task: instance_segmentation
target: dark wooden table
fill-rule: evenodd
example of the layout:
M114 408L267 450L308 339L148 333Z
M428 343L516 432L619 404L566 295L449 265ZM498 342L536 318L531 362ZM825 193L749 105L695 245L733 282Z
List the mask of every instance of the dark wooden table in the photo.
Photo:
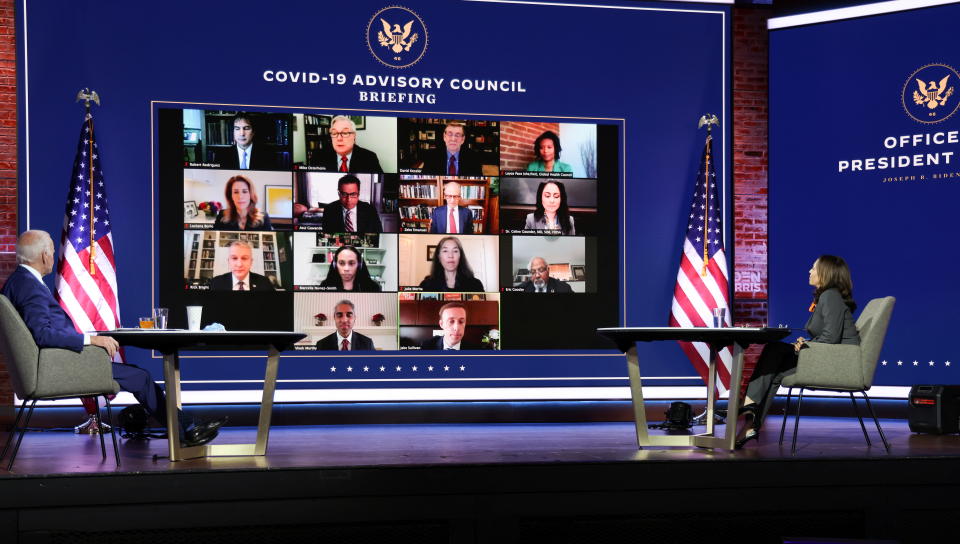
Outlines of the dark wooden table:
M787 328L740 328L736 327L718 328L686 327L626 327L622 328L599 328L597 333L612 340L627 357L628 371L636 428L638 446L691 446L734 450L736 438L736 424L739 407L739 385L741 381L743 365L743 350L751 344L763 344L780 340L789 335L791 330ZM706 423L706 433L693 435L678 435L650 436L648 431L636 343L640 341L666 341L704 342L710 347ZM714 415L717 398L716 391L717 365L720 350L728 346L733 346L733 354L725 431L723 438L714 434Z
M265 455L268 440L280 353L304 337L303 333L267 331L198 331L143 329L122 329L111 331L104 331L97 334L115 338L120 345L156 350L163 354L169 453L171 461L210 456L230 456ZM267 350L267 360L257 434L256 444L203 445L188 448L180 446L177 412L181 407L180 366L180 351L190 349L210 349L226 350Z

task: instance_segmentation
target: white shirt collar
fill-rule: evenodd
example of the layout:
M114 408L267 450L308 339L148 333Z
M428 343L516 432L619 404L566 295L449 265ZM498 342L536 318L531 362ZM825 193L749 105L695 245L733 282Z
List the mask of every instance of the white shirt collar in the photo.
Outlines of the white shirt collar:
M339 329L336 333L337 336L339 341L337 342L338 349L344 339L348 341L349 346L353 347L353 343L352 339L353 333L351 329L351 331L347 337L340 336Z
M459 350L462 348L460 348L462 341L452 346L448 346L446 343L446 339L444 336L444 348L445 350L450 349L455 350Z
M40 283L44 283L40 272L28 265L24 264L19 265L24 268L30 272Z

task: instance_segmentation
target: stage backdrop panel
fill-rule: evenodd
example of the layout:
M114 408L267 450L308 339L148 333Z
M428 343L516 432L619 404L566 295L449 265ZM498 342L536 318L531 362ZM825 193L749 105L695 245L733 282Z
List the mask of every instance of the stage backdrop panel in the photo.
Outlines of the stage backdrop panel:
M957 4L776 30L771 33L770 222L770 321L801 328L807 320L812 288L807 286L807 271L819 254L836 254L847 259L853 274L855 300L863 307L869 299L891 295L897 299L875 380L877 384L894 386L956 382L958 354L952 323L960 296L951 241L956 229L956 204L960 197L960 115L956 114L960 100L960 56L952 37L960 12Z
M151 6L148 18L139 4L88 1L56 3L23 0L17 3L20 109L20 223L23 228L43 228L58 240L82 107L72 100L83 86L97 90L103 102L94 108L99 147L109 191L118 266L121 313L127 326L150 307L166 303L158 249L166 240L158 206L162 195L157 121L163 109L255 111L264 114L296 114L295 121L310 113L343 113L390 125L394 118L489 119L558 124L591 124L613 133L607 170L598 177L599 193L617 211L602 216L614 233L597 241L597 266L616 270L596 295L603 302L577 316L543 312L544 329L561 343L568 326L666 325L704 133L695 129L698 118L709 111L721 119L714 143L717 179L722 181L727 248L731 248L728 188L729 124L729 8L713 4L671 3L431 2L412 0L389 12L383 2L360 0L348 3L286 2L267 6L250 0L194 2L176 0ZM624 357L598 343L588 349L553 349L456 356L393 353L332 358L299 351L284 356L278 400L627 398ZM257 398L259 363L243 357L198 355L185 360L186 400L237 401ZM699 378L676 344L642 344L644 371L662 384L701 386ZM417 19L418 40L383 43L376 36L383 17L403 23ZM344 369L375 365L392 369L390 376L359 376ZM158 358L130 349L131 359L160 375ZM294 141L288 151L293 162L308 155L308 149ZM381 162L390 176L405 166L397 156ZM423 367L450 368L444 376L425 377ZM394 141L383 137L361 145L387 149ZM400 78L418 78L419 87L400 83Z

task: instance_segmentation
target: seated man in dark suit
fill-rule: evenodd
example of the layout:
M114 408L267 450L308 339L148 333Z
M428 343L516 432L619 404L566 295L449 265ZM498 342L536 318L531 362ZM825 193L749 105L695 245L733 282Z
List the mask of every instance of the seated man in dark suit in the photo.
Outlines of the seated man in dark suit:
M458 206L461 198L459 183L449 182L443 186L443 195L447 205L435 208L431 213L430 233L465 233L469 234L473 232L473 223L472 212L466 207ZM449 221L452 216L453 222Z
M441 307L439 313L439 324L445 333L441 336L436 336L421 344L421 350L447 350L480 349L480 347L462 341L467 329L467 308L462 302L450 302Z
M243 112L238 112L233 119L233 139L235 145L221 153L221 168L245 170L267 170L277 168L275 156L261 144L254 154L254 128L250 115Z
M264 276L249 271L252 265L252 248L247 241L238 240L230 243L228 261L231 272L213 277L210 284L211 290L258 291L274 291L275 289L271 282Z
M432 174L451 176L481 176L483 171L479 156L472 151L463 147L466 136L464 124L459 122L451 122L446 125L443 134L444 147L431 153L425 158L422 172Z
M53 271L55 258L53 242L47 232L36 230L23 232L17 243L17 260L19 265L8 278L0 292L8 298L21 316L39 348L58 348L80 353L85 345L100 346L112 358L119 347L117 341L110 337L78 333L71 319L54 298L42 278ZM165 397L163 391L153 380L147 371L131 364L112 363L113 377L122 390L131 392L146 411L161 423L166 425ZM225 419L199 424L185 414L178 412L183 445L192 446L205 444L215 438Z
M341 177L338 182L339 200L330 203L325 206L321 227L324 232L333 233L353 232L366 233L382 233L382 225L377 211L371 204L359 200L360 190L360 180L354 175L348 174Z
M338 171L346 173L383 173L376 153L356 145L357 128L355 124L348 116L338 115L331 120L330 136L332 145L329 151L318 154L317 158L311 166L321 166L327 171Z
M355 318L354 305L351 301L346 299L336 303L334 311L334 321L338 331L319 340L316 345L318 350L361 351L371 351L375 349L372 339L362 334L353 331Z
M549 264L541 257L533 257L529 263L530 279L523 282L518 286L525 292L550 293L572 293L573 291L569 284L555 278L549 277Z

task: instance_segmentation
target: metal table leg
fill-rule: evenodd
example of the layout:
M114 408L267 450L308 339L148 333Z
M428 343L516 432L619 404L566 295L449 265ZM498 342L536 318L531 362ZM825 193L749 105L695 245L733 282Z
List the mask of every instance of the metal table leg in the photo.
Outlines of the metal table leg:
M733 357L731 371L731 379L728 400L727 417L724 438L725 448L729 450L734 450L736 441L737 431L738 414L740 406L740 385L742 380L743 360L743 349L740 345L735 343L733 347Z
M645 446L695 446L708 448L734 450L736 438L736 423L739 406L739 385L741 380L743 363L743 349L735 343L731 372L731 386L729 394L727 423L723 437L714 436L714 416L716 397L716 377L718 354L712 349L708 378L707 421L707 433L693 435L664 435L652 436L648 433L640 370L636 346L631 347L626 354L638 445L641 448Z
M166 397L166 407L169 457L172 462L182 460L179 432L179 424L178 411L181 405L179 354L175 352L163 355L163 362Z
M170 460L174 461L202 457L231 456L265 456L268 442L273 403L279 364L279 352L274 347L270 347L268 352L256 440L254 444L212 444L181 449L175 420L168 416L168 431L170 435ZM164 357L165 375L167 382L167 399L168 413L177 413L169 411L171 404L175 402L176 407L180 407L180 387L179 358L174 354L170 363Z

